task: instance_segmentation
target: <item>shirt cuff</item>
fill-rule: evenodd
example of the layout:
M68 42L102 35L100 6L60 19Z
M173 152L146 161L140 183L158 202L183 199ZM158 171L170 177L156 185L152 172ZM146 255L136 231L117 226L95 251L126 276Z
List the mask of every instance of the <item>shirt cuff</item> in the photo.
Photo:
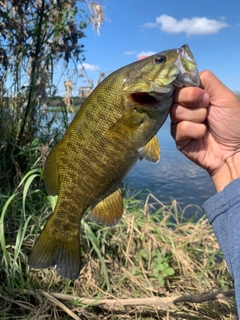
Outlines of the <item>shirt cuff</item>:
M234 207L237 203L240 207L240 178L237 178L230 183L220 192L216 194L206 201L202 206L205 211L211 225L213 223L216 218L225 213L232 207Z

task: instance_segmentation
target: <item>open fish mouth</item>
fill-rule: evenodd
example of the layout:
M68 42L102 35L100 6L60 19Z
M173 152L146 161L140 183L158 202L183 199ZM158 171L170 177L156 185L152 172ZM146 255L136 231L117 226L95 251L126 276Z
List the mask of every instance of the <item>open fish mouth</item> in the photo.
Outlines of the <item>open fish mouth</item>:
M179 75L173 83L175 87L182 87L183 85L188 86L195 86L199 87L201 85L201 81L199 75L196 62L195 61L194 57L188 45L183 45L181 48L176 50L178 57L176 61L175 62L176 67L179 69L180 73Z
M134 92L136 93L132 93L131 96L133 101L141 105L142 104L146 105L145 104L153 106L158 104L160 102L152 95L151 95L147 92Z

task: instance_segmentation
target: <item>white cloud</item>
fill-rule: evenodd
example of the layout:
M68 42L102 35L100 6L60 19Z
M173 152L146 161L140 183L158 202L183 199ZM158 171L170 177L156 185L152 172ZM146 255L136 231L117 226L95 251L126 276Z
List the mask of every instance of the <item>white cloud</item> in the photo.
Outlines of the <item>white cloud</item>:
M145 23L144 26L150 28L154 28L158 26L156 23L148 22L149 23Z
M79 69L83 69L84 68L86 70L90 70L99 71L99 67L95 65L84 62L85 63L83 63L79 65L78 66Z
M213 34L219 32L223 28L227 27L228 25L227 23L222 21L210 19L203 17L184 18L182 20L178 20L173 17L166 15L162 15L156 18L156 23L146 23L144 26L149 28L158 27L163 31L170 33L179 33L184 32L189 36L196 35L200 35ZM223 17L220 18L223 20Z
M125 50L124 55L133 55L137 53L134 51L126 51Z
M141 51L141 52L137 54L138 59L139 58L143 56L150 56L156 53L157 52L149 51Z

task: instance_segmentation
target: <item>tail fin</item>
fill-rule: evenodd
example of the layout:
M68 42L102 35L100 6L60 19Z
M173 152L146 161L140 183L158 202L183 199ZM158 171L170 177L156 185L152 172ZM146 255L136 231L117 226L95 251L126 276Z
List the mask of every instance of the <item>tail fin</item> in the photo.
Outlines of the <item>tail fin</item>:
M31 252L29 258L29 266L38 269L54 267L60 276L73 280L77 279L79 275L81 267L80 254L80 246L79 231L76 236L69 238L61 237L55 237L48 232L47 224L44 229L40 235Z

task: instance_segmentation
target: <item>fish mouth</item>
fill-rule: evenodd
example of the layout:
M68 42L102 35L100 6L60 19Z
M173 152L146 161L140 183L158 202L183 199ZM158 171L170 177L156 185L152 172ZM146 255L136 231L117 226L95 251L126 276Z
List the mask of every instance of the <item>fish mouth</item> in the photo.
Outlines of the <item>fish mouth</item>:
M201 81L199 75L196 62L192 53L188 45L186 44L181 47L181 48L176 50L178 57L175 63L180 72L178 77L177 77L173 83L176 87L182 87L183 85L188 86L195 86L199 87L201 85Z
M145 104L153 106L159 103L159 102L155 97L151 95L147 92L134 92L136 93L132 93L131 96L132 100L137 103L140 104L147 105Z

